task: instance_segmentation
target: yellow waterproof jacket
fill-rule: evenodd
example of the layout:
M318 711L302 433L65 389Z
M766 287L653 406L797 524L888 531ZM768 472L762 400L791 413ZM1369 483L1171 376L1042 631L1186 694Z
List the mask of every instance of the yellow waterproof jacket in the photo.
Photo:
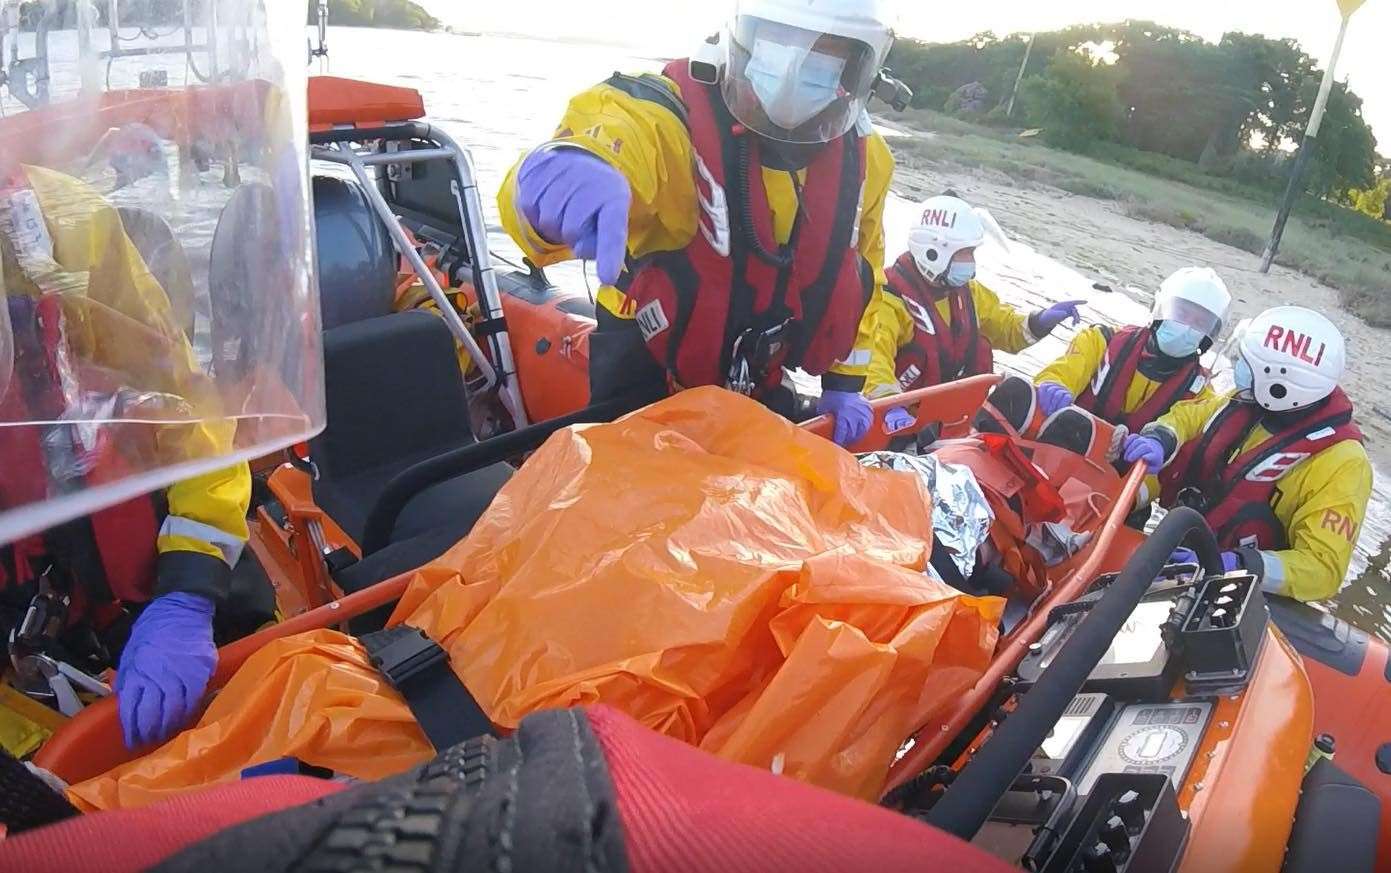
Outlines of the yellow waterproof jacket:
M1261 550L1262 568L1247 568L1263 573L1262 584L1268 592L1310 602L1336 596L1347 573L1373 486L1372 465L1362 443L1347 439L1322 450L1296 465L1279 480L1271 506L1292 547L1283 551ZM1169 457L1190 440L1198 438L1212 419L1232 400L1232 395L1209 395L1181 403L1147 429L1172 448ZM1240 450L1244 452L1272 436L1269 431L1258 425Z
M53 246L52 272L36 277L21 269L7 242L0 239L5 294L38 294L41 289L61 292L68 340L73 353L81 363L115 375L127 396L142 396L142 409L150 413L168 405L172 417L202 419L197 424L161 426L152 443L153 458L140 459L148 465L166 465L225 453L231 449L234 425L222 415L214 386L198 365L188 340L173 318L170 302L125 232L118 212L90 186L72 177L42 167L25 166L25 176L39 203ZM159 553L184 552L210 556L230 566L235 563L248 537L246 515L250 501L251 479L248 464L242 462L177 483L166 490L169 513L158 536Z
M551 142L580 147L609 163L625 177L632 191L629 223L628 252L634 258L687 248L697 231L700 211L693 169L694 149L686 126L667 109L604 83L573 97ZM866 138L866 175L860 221L859 250L876 273L875 299L883 295L885 246L883 215L894 167L893 157L884 139L876 132ZM498 195L503 226L531 260L542 267L574 258L567 246L550 244L533 229L517 207L516 181L521 159L508 174ZM797 189L789 173L764 168L762 174L778 243L788 242L799 205ZM633 313L623 311L624 296L617 288L600 287L596 302L617 317L631 318ZM861 379L868 366L867 360L857 366L848 363L834 369ZM675 81L660 77L676 96L681 96ZM856 348L869 346L857 339Z
M1109 341L1101 326L1093 326L1077 334L1064 355L1040 371L1033 380L1037 386L1049 381L1063 385L1076 397L1080 397L1090 386L1105 363ZM1139 409L1153 397L1163 384L1138 373L1127 389L1123 410L1127 414ZM1193 399L1211 400L1214 396L1206 377L1198 377L1191 389Z
M889 285L884 293L873 296L862 321L855 350L840 371L852 372L856 361L868 361L864 391L871 399L900 393L896 359L901 349L914 339L914 322L902 297ZM970 289L981 333L995 349L1011 353L1020 352L1037 342L1028 325L1029 315L1001 302L998 295L981 282L972 280ZM944 297L934 305L946 324L951 324L949 300Z

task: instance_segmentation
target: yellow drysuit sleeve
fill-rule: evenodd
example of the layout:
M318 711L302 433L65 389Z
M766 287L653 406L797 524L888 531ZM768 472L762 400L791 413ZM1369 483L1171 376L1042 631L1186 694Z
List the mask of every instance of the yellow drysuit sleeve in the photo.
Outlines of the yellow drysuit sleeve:
M600 84L573 97L553 138L545 146L567 145L581 148L609 163L628 180L633 196L629 217L628 251L632 257L641 258L656 252L679 250L688 245L698 228L699 208L693 170L693 147L684 122L659 104L633 96L608 84ZM884 284L884 237L883 214L895 163L885 140L875 131L866 141L866 175L859 229L859 250L873 268L879 288ZM517 207L517 177L523 158L512 167L499 192L499 207L504 228L529 258L542 267L574 258L568 247L549 243L532 228ZM762 174L773 216L774 233L781 244L791 236L799 204L796 186L788 172L764 168ZM605 285L597 295L598 303L611 313L625 318L622 293ZM664 77L660 80L679 97L677 85ZM863 377L863 367L850 369L850 375Z

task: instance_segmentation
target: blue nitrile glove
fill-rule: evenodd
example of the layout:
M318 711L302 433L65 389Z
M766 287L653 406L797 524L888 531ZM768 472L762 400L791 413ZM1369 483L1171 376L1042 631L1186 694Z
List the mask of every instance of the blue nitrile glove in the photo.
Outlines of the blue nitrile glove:
M127 747L132 749L166 739L183 728L191 716L198 711L204 692L217 664L217 651L213 641L214 604L207 598L197 594L174 593L161 596L150 603L137 619L120 660L115 685L119 715Z
M1073 394L1064 386L1055 382L1045 382L1037 387L1037 394L1041 410L1047 418L1058 411L1072 405L1075 399Z
M913 427L916 422L915 417L902 407L894 407L887 412L884 418L884 430L890 435Z
M1058 303L1036 313L1031 318L1030 329L1035 336L1040 337L1047 335L1064 321L1070 317L1074 326L1078 324L1081 318L1079 306L1086 303L1086 300L1071 300Z
M1162 444L1158 439L1138 434L1133 434L1125 438L1123 445L1123 457L1127 463L1132 464L1142 460L1151 474L1157 473L1162 469L1165 459L1165 452Z
M867 400L859 392L843 391L824 391L819 400L817 410L819 414L833 416L835 421L833 439L839 446L848 446L857 442L865 436L873 422L873 413Z
M1231 573L1244 567L1240 554L1234 551L1223 551L1221 555L1224 573ZM1193 550L1185 548L1179 548L1170 555L1170 564L1199 564L1198 556Z
M603 160L578 148L557 147L535 151L524 160L517 177L517 206L534 229L549 241L566 244L579 259L595 260L599 281L611 285L618 281L626 254L631 189L623 175Z

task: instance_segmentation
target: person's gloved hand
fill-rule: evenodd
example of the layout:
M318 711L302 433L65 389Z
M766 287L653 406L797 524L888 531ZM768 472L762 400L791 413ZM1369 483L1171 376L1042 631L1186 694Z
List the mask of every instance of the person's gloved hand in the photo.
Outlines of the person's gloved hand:
M873 413L867 400L859 392L841 391L824 391L819 400L817 410L819 414L833 416L835 421L833 439L840 446L848 446L860 441L868 431L873 421Z
M884 429L889 435L911 428L917 421L904 407L895 407L887 412L884 418Z
M1064 386L1055 382L1045 382L1037 387L1037 394L1041 410L1045 416L1050 416L1060 410L1072 405L1075 399L1073 394Z
M1239 553L1234 551L1223 551L1221 555L1224 573L1231 573L1244 568L1244 564ZM1170 555L1170 564L1195 564L1199 563L1198 555L1193 550L1185 548L1178 548Z
M161 596L150 603L137 619L120 660L115 685L119 716L127 748L134 748L163 740L180 730L198 709L217 662L217 653L213 640L214 604L207 598L196 594L175 593Z
M595 261L599 280L608 285L614 284L620 276L626 253L631 189L623 175L603 160L577 148L561 147L535 151L525 159L517 175L517 205L531 226L547 240L565 244L581 259Z
M1079 308L1087 300L1071 300L1058 303L1036 313L1032 317L1031 330L1035 336L1041 337L1050 333L1062 322L1070 318L1074 326L1080 322L1081 316Z
M1143 462L1151 474L1157 473L1162 469L1165 459L1165 452L1162 444L1158 439L1138 434L1132 434L1126 438L1123 444L1122 456L1127 463Z

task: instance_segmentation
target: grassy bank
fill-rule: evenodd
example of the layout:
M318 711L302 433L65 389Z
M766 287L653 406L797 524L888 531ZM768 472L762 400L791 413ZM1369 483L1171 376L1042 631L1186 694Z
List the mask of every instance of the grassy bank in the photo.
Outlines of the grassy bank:
M1091 157L1053 149L1031 139L1020 139L1015 133L974 125L936 112L912 111L886 116L892 122L933 135L893 143L901 162L920 165L954 165L995 170L1017 181L1048 185L1081 195L1115 201L1132 217L1191 230L1259 257L1269 234L1278 197L1270 192L1199 172L1195 166L1163 156L1107 145ZM1339 289L1345 306L1373 325L1391 327L1391 225L1323 202L1306 199L1290 221L1277 262Z

